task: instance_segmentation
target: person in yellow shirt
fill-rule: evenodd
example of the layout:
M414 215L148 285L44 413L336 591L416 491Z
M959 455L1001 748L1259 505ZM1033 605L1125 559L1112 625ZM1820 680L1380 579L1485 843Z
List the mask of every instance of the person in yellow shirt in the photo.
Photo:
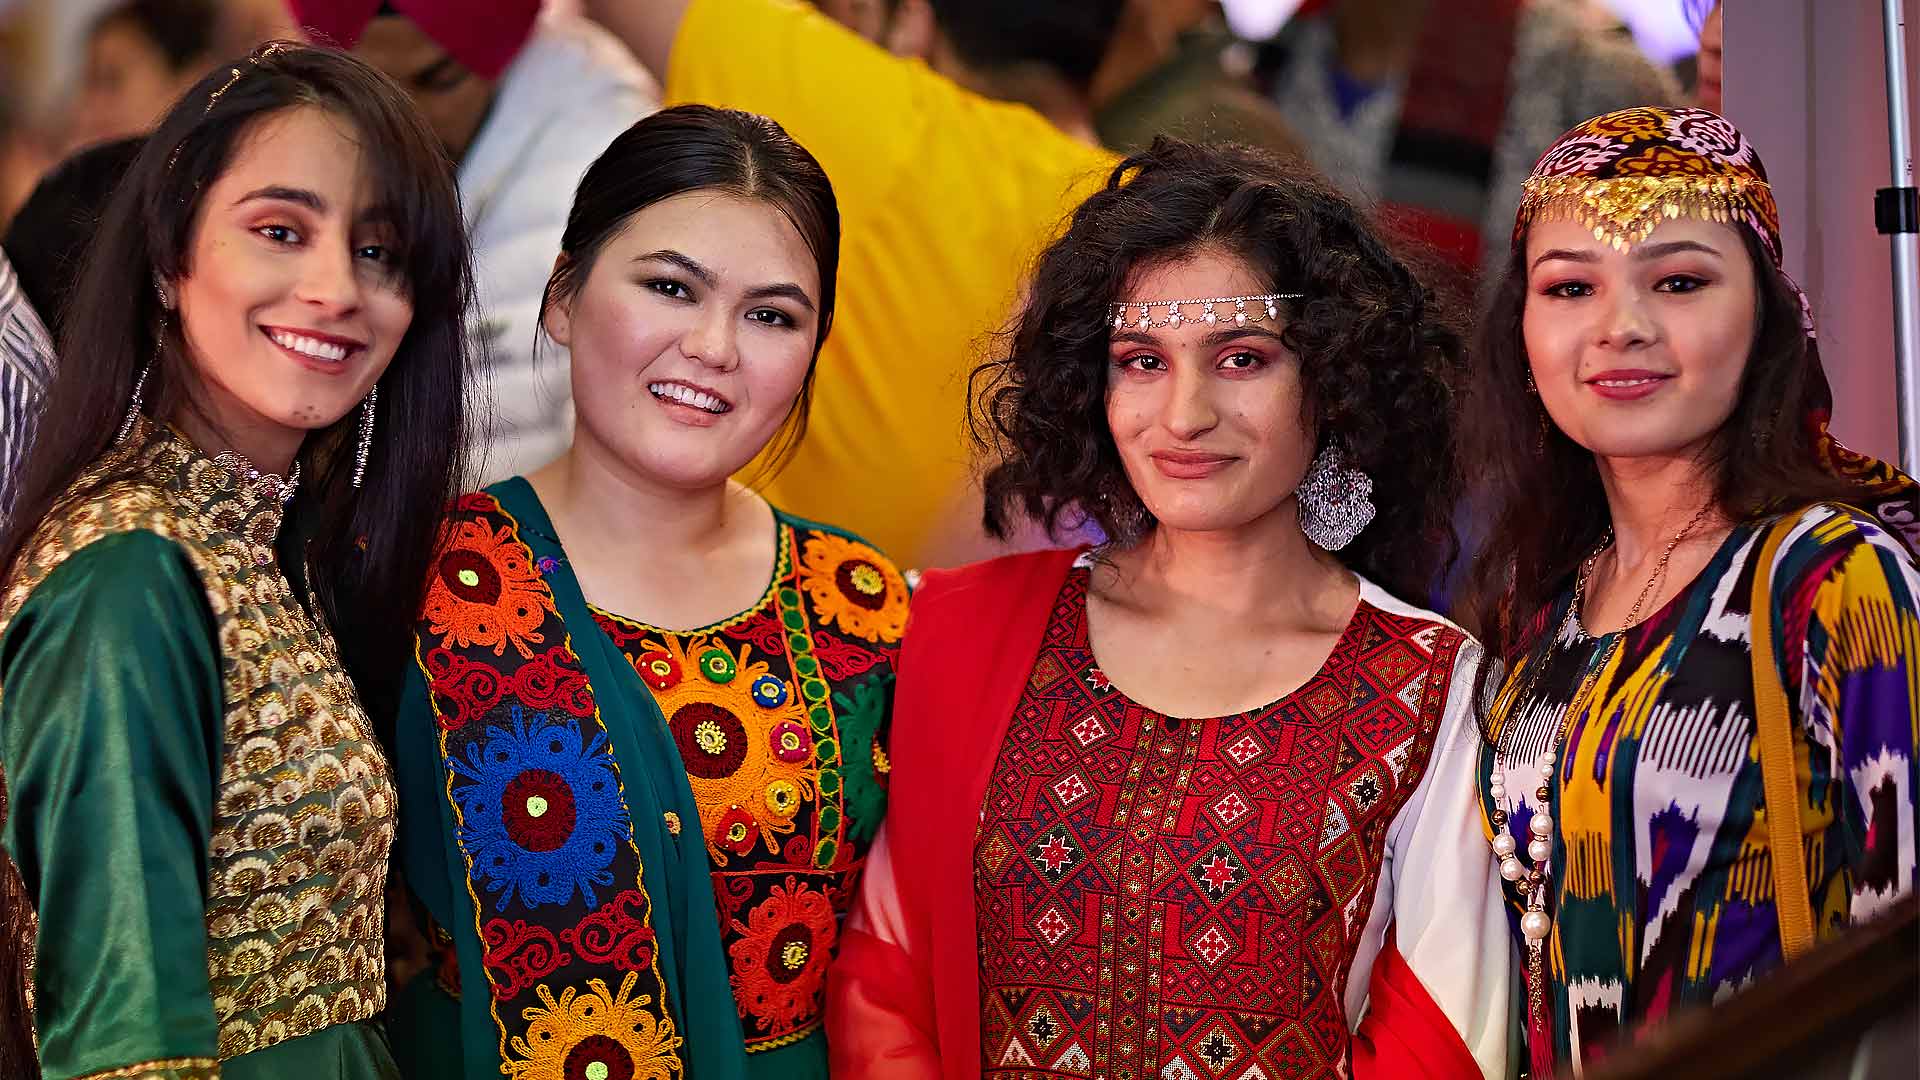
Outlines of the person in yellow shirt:
M1068 133L1030 107L990 99L917 61L899 58L797 0L586 0L585 11L620 36L664 82L667 102L701 102L767 114L816 154L834 184L843 213L840 312L823 358L808 430L789 466L762 484L768 499L808 517L844 523L875 541L905 566L954 565L995 551L983 532L965 425L969 374L987 337L1003 328L1034 255L1057 232L1069 210L1103 181L1117 157ZM990 72L974 64L972 86Z

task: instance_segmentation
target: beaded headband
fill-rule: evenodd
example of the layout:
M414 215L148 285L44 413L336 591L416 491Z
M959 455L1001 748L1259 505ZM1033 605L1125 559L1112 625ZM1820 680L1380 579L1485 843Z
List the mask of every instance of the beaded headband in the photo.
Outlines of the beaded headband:
M1131 327L1140 329L1169 328L1175 329L1187 323L1197 322L1212 326L1229 317L1235 326L1266 320L1277 320L1279 316L1278 301L1301 298L1305 294L1285 293L1179 300L1123 301L1110 304L1113 329L1119 330ZM1203 311L1197 316L1184 315L1183 308L1198 307ZM1215 305L1233 304L1232 311L1224 314L1215 310ZM1152 314L1154 309L1165 309L1157 321ZM1258 305L1252 310L1247 309L1249 304ZM1136 313L1130 317L1128 313L1130 309Z

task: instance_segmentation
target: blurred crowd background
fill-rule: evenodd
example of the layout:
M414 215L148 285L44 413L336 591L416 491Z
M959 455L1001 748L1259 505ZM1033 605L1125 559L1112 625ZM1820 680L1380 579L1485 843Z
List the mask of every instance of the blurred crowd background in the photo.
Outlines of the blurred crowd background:
M212 66L274 37L297 36L296 20L285 0L0 0L0 225L9 220L40 178L63 158L92 144L145 131L173 98ZM1453 24L1462 63L1474 58L1476 4L1468 0L1356 0L1301 3L1295 0L1135 0L1092 93L1097 103L1112 106L1117 115L1099 134L1126 143L1178 105L1161 99L1183 95L1204 54L1251 95L1285 98L1289 88L1275 84L1270 56L1300 25L1330 15L1345 37L1352 25L1385 39L1367 23L1418 20L1426 9L1462 8ZM1711 47L1702 87L1699 39L1715 5L1712 0L1535 0L1529 7L1556 10L1540 19L1578 27L1596 38L1613 39L1691 99L1718 95ZM822 0L821 6L852 24L898 5L899 0ZM1255 108L1249 119L1263 138L1285 138L1287 116ZM1330 126L1313 118L1290 129L1295 140L1331 142ZM1148 73L1176 56L1182 63L1154 83L1137 86L1127 76ZM1642 74L1601 68L1588 73L1593 78L1623 78ZM572 13L576 0L550 0L546 7ZM471 0L473 18L486 18L487 0ZM1313 145L1306 148L1338 158L1341 147Z
M854 312L827 357L827 386L804 452L771 495L792 510L856 523L911 563L943 566L979 556L976 504L912 492L914 477L880 478L899 522L843 493L878 459L871 445L928 446L895 456L906 474L932 461L955 475L962 467L957 404L936 411L915 400L957 396L968 342L993 319L1039 218L997 210L996 197L1057 208L1060 176L1100 171L1159 132L1247 142L1298 155L1422 239L1466 295L1485 292L1484 250L1502 251L1522 179L1538 154L1567 127L1598 113L1640 104L1693 104L1725 113L1763 149L1786 222L1786 261L1819 311L1841 438L1883 458L1897 455L1887 241L1872 231L1872 190L1889 183L1880 5L1858 0L1418 0L812 0L813 6L905 62L920 62L976 96L1029 106L1045 124L980 124L966 150L995 183L861 194L867 150L829 169L858 215L888 214L887 243L942 250L892 251L874 267L843 266L843 286L883 309L892 289L923 296L930 278L981 294L905 337L867 336ZM0 235L29 295L53 324L66 314L39 302L35 285L73 265L85 237L70 226L103 201L147 128L198 77L263 41L343 19L355 51L407 88L455 160L476 249L497 419L483 480L537 465L564 447L571 406L530 354L534 314L574 178L615 133L657 103L662 81L626 52L626 16L645 0L0 0ZM904 156L939 157L938 131L861 135ZM895 363L903 353L923 359L906 385ZM874 412L894 416L892 431L860 428ZM692 85L724 86L710 59ZM849 498L875 519L848 517ZM914 203L950 199L950 213ZM929 176L957 162L926 161ZM946 490L944 474L918 485Z

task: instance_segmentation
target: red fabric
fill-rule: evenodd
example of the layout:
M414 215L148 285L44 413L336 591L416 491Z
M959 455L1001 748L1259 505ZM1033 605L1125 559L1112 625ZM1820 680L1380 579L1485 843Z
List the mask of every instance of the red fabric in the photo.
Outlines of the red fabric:
M1295 691L1262 708L1211 719L1170 720L1115 691L1093 656L1086 614L1087 572L1073 571L1063 585L986 787L974 861L984 1061L1009 1071L1105 1076L1239 1075L1251 1062L1284 1063L1287 1080L1328 1080L1341 1075L1350 1042L1342 976L1361 947L1391 825L1427 772L1462 634L1361 602L1320 670Z
M498 79L530 37L540 9L540 0L487 0L485 15L477 17L469 0L385 0L390 7L416 24L426 35L469 70L489 80ZM315 38L347 49L353 48L382 5L382 0L289 0L295 20Z
M978 1080L981 1066L980 1012L972 852L986 785L1008 723L1034 661L1052 606L1077 551L1046 551L1003 558L957 570L929 572L914 599L898 670L888 824L889 844L910 938L918 947L910 977L897 970L884 947L868 948L853 935L834 967L880 988L908 977L912 981L889 1004L934 1030L944 1080Z
M1453 1025L1397 950L1391 930L1370 977L1368 1010L1352 1040L1352 1080L1479 1080L1483 1073Z

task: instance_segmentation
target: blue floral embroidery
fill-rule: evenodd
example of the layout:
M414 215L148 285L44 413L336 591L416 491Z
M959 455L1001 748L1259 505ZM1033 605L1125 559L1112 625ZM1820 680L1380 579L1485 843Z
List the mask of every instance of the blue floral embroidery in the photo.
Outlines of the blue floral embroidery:
M498 893L496 908L505 911L517 890L523 903L532 906L569 904L578 892L590 910L599 904L593 888L613 885L610 867L619 847L631 839L631 824L604 731L586 745L577 722L536 713L529 722L518 705L511 709L512 729L490 725L485 738L467 744L465 759L448 758L448 768L467 781L452 792L463 817L459 838L475 877L489 893Z

